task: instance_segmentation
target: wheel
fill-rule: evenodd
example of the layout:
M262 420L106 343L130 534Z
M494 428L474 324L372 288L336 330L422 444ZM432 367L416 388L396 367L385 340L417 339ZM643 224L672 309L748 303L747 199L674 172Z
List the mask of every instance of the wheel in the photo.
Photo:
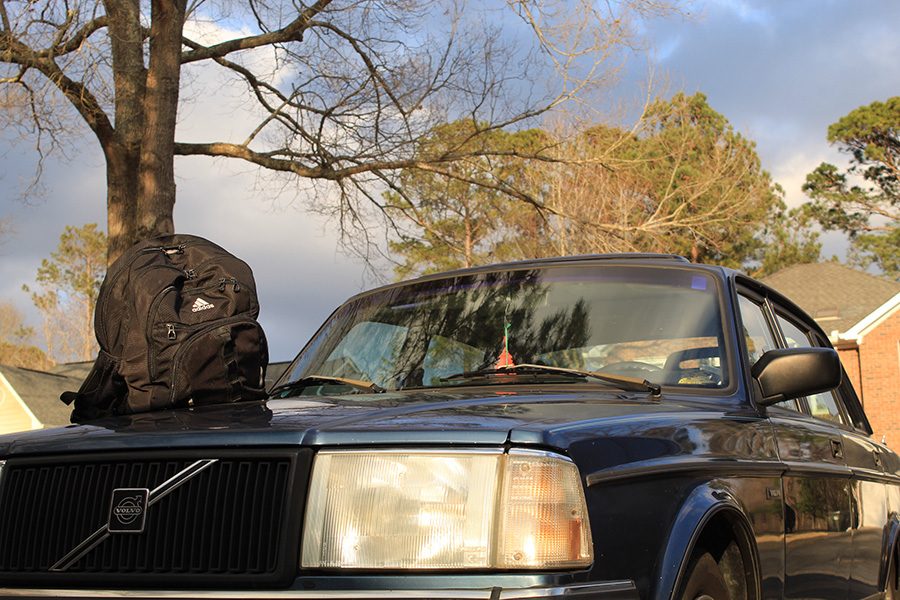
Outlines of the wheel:
M721 570L712 555L707 553L693 557L689 563L681 589L681 593L677 596L677 600L731 600L730 594L727 587Z

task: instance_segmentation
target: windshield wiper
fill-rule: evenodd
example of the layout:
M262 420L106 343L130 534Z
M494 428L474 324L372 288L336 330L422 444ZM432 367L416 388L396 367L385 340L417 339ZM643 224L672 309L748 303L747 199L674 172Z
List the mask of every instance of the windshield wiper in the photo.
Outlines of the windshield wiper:
M583 378L594 378L628 391L646 392L658 397L661 393L661 386L648 380L618 375L607 374L598 372L525 363L521 364L463 372L439 380L448 381L472 379L513 374L555 374Z
M330 384L345 385L363 391L375 393L383 393L387 390L373 382L363 381L340 377L315 375L311 375L278 386L270 392L270 396L274 396L318 384Z

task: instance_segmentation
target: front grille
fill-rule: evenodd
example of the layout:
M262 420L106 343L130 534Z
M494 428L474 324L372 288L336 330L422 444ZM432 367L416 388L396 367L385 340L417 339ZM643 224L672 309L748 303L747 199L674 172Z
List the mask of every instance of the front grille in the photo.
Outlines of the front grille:
M279 580L294 571L300 507L296 493L308 471L309 453L256 454L218 451L187 456L168 454L121 455L112 459L89 456L51 460L10 460L3 470L0 486L0 578L10 581L96 580L111 577L117 582L151 585L180 578L197 584L210 579L254 582ZM107 533L104 529L109 520L113 489L149 488L152 505L147 509L145 530L141 533ZM197 463L208 460L211 464L153 503L154 495ZM103 540L87 553L74 551L88 539Z

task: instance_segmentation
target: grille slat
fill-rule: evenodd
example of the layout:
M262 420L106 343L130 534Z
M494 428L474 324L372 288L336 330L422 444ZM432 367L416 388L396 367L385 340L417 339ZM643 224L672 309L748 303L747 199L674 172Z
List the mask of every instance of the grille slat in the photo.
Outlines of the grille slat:
M144 533L115 533L65 571L67 577L110 576L147 582L149 576L227 575L248 580L276 577L294 565L285 566L285 549L297 543L284 537L297 534L296 500L290 497L298 484L296 472L301 461L296 453L257 456L219 451L214 457L216 462L149 507ZM114 488L154 488L183 471L197 459L144 453L139 456L125 455L101 462L95 457L67 457L56 460L9 460L5 465L0 493L0 577L14 576L31 580L61 576L48 570L107 522Z

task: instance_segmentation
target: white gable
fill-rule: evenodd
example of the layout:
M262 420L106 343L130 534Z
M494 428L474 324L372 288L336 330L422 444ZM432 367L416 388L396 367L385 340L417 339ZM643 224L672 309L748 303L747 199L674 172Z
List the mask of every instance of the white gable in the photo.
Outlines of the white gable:
M885 320L894 314L900 307L900 293L898 293L864 318L846 332L839 334L839 339L856 341L858 344L862 344L864 337L870 332L881 324Z

